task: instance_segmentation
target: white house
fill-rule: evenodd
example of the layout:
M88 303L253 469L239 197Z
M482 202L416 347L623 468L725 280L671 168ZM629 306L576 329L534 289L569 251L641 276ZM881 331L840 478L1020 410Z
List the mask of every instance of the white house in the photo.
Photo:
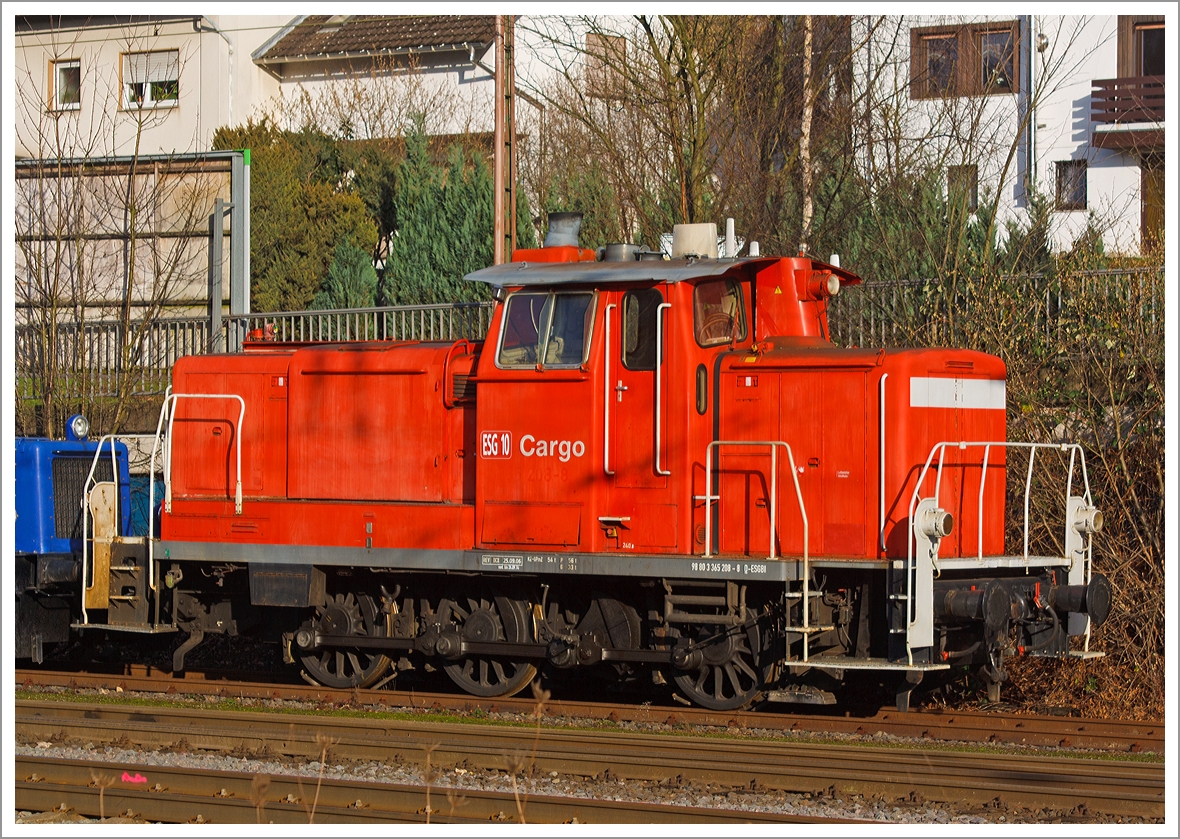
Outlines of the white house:
M88 16L23 16L16 18L17 157L165 154L209 149L216 127L239 124L266 111L278 111L289 119L325 118L351 110L353 136L388 136L413 107L427 112L430 133L486 132L492 129L493 15L420 15ZM319 126L334 133L342 128L339 123ZM340 99L351 83L352 102Z
M856 18L854 40L868 43L855 57L854 78L862 90L873 85L875 108L856 129L867 152L866 165L880 165L880 144L891 142L904 154L915 154L927 164L945 168L948 189L964 189L974 204L985 194L998 198L998 218L1026 221L1033 190L1050 199L1052 211L1051 234L1057 250L1068 249L1090 224L1101 232L1107 250L1133 254L1158 242L1163 233L1164 97L1164 14L1131 16L1011 15Z
M251 53L291 18L287 15L220 16L155 16L73 15L69 16L18 16L15 21L16 155L22 157L166 154L208 150L216 127L244 122L259 103L279 94L276 80L252 62Z

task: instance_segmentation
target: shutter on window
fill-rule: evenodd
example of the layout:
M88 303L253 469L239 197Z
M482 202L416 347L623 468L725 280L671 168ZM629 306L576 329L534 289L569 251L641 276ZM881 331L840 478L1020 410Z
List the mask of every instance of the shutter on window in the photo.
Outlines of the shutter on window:
M155 82L172 81L177 81L179 77L179 65L178 50L147 53L147 67L148 79Z
M124 84L135 84L147 82L148 62L149 55L143 53L125 55Z
M159 52L130 54L125 57L125 65L124 84L152 82L179 81L179 54L177 50Z

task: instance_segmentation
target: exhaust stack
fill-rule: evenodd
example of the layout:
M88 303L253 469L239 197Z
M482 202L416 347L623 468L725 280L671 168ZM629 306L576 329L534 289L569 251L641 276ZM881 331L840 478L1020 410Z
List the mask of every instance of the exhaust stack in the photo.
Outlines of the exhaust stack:
M567 246L578 247L580 230L583 214L579 212L560 212L549 214L549 226L544 243L544 248Z

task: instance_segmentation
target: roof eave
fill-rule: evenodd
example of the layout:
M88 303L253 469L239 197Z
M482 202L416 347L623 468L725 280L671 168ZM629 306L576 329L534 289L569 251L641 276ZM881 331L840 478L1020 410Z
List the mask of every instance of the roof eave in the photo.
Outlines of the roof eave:
M292 63L304 63L346 60L356 58L370 58L382 56L394 56L420 54L470 53L474 50L486 49L489 44L484 42L464 42L455 44L437 45L427 45L412 47L318 54L283 55L267 57L256 52L253 58L254 63L262 67Z
M463 279L502 287L582 284L593 285L635 282L680 282L693 279L722 276L733 270L752 267L760 269L779 261L780 257L741 257L733 259L686 259L617 263L595 262L563 263L544 263L512 262L486 268L467 274Z

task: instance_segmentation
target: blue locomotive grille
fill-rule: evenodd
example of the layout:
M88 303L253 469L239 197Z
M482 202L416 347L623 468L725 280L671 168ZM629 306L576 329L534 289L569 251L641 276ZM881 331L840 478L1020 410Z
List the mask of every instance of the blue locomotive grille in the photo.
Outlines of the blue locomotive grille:
M92 462L92 454L80 456L58 455L53 458L52 465L55 536L61 539L80 539L82 518L81 502L84 487ZM107 457L99 460L95 470L95 482L114 481L111 460Z

